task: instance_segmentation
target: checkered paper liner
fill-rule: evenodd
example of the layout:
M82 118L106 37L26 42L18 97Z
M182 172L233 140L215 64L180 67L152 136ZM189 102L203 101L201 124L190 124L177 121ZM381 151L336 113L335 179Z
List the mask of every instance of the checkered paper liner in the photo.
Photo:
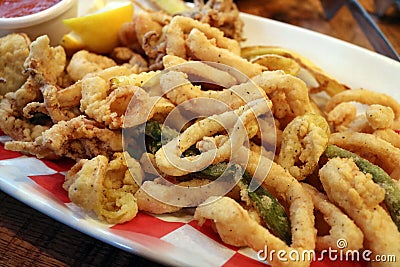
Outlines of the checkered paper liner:
M257 259L257 253L249 248L237 248L223 243L217 234L212 229L210 220L201 226L189 214L155 215L139 212L137 216L127 223L115 225L104 224L96 220L94 216L83 211L69 200L67 193L62 187L65 173L72 167L73 162L67 159L54 161L41 160L4 149L4 144L9 138L0 132L0 189L30 206L65 224L105 242L125 250L154 260L162 263L180 266L223 266L227 267L234 266L269 266L266 262ZM356 262L333 262L328 259L321 261L316 261L311 264L312 267L329 267L337 266L360 267L366 265Z

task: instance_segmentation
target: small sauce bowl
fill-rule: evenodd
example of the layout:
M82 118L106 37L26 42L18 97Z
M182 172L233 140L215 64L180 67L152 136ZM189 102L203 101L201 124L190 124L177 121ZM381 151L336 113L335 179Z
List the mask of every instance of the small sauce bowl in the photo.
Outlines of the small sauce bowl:
M63 23L62 20L67 18L76 17L78 14L78 0L61 0L61 1L50 7L42 11L29 15L18 17L7 18L1 17L0 20L0 37L4 36L8 34L21 32L25 33L33 40L42 35L48 35L52 46L58 45L63 35L70 31Z

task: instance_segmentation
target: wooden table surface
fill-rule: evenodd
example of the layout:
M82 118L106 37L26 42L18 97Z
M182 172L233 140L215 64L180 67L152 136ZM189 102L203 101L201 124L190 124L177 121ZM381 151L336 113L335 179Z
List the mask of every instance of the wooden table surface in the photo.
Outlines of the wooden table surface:
M128 253L113 247L79 232L52 219L31 208L0 191L0 266L161 266L156 263ZM343 7L331 21L325 21L319 0L243 0L236 3L241 11L286 22L333 36L372 50L371 46L347 9ZM383 31L396 49L400 53L400 20L391 16L382 20L374 17ZM362 0L360 1L369 12L373 13L373 0Z

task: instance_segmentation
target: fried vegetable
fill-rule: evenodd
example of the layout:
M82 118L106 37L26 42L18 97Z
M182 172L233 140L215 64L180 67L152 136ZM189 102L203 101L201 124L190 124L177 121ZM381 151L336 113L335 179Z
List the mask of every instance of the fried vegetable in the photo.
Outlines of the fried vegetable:
M154 121L148 121L145 126L145 134L147 138L146 142L146 146L149 152L154 154L156 151L162 147L162 145L168 142L178 135L177 131L171 128L161 124L160 122Z
M257 189L251 192L247 190L246 191L258 213L267 227L267 228L271 230L273 234L277 236L282 240L286 242L286 244L290 245L292 239L291 232L290 222L288 217L284 208L272 194L262 186L259 186ZM244 172L243 176L241 180L242 185L247 189L249 187L252 177L248 172Z
M242 48L241 52L241 56L249 60L253 60L254 58L269 54L279 55L288 58L294 59L301 67L305 69L312 74L319 84L319 87L313 88L313 93L324 91L331 96L333 96L348 89L347 86L340 83L336 80L323 71L308 59L294 52L287 49L281 47L269 46L251 46Z
M291 242L291 237L290 222L284 208L272 194L268 190L261 186L252 192L248 190L252 177L249 173L245 171L242 176L242 178L239 183L239 187L246 192L250 201L250 205L254 206L257 212L266 226L271 232L289 245ZM212 165L194 175L197 178L215 180L223 174L227 177L231 171L238 171L237 168L230 168L226 162L216 164Z
M281 148L278 159L278 163L283 167L289 171L292 176L299 180L303 180L315 170L318 166L318 162L320 157L324 152L328 144L330 132L328 124L324 117L316 114L309 113L302 116L298 116L289 123L285 128L283 132L282 139Z
M325 151L325 155L329 158L339 157L342 158L352 158L355 163L358 167L363 173L371 173L373 181L385 189L385 199L384 201L390 214L392 219L395 223L398 229L400 230L400 189L390 176L382 169L378 166L373 164L366 160L360 157L356 154L346 150L338 147L334 145L329 145Z
M153 154L165 144L172 140L174 137L178 136L179 133L175 130L156 121L148 121L145 126L146 145L148 152ZM186 157L187 156L199 155L200 151L193 145L182 154Z

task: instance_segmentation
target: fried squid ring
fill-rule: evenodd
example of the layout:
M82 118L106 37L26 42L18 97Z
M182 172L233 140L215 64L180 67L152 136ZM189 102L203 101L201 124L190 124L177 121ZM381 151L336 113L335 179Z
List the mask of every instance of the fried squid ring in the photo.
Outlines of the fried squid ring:
M206 34L195 28L190 31L190 32L186 40L186 44L190 52L195 58L199 60L215 62L224 64L232 67L240 71L249 77L252 77L260 74L260 73L267 68L256 63L252 63L241 57L240 54L237 54L225 48L221 48L214 45L213 40L208 39Z
M393 179L398 180L400 179L400 174L397 170L400 165L400 149L396 148L390 143L371 134L354 132L345 132L343 133L335 133L331 134L330 139L330 143L360 155L361 156L372 162L378 161L381 168L385 170Z
M269 106L263 98L249 103L248 105L240 107L239 109L208 117L198 121L189 127L182 133L157 151L155 155L157 166L163 173L175 176L181 176L204 168L213 163L218 152L218 148L209 149L200 155L181 158L182 153L197 142L205 137L210 136L222 131L232 129L231 137L232 151L242 145L247 134L246 129L242 126L248 124L262 114L268 112Z
M199 221L200 226L204 223L207 218L213 221L217 232L221 238L223 242L235 246L248 246L257 252L267 252L265 249L277 251L286 251L287 255L296 249L299 255L302 255L302 251L308 249L308 247L303 248L299 247L290 247L282 240L270 233L270 231L262 226L255 220L251 216L248 211L244 209L241 205L231 198L227 197L217 198L219 197L211 197L206 200L207 205L202 205L196 208L194 218ZM287 257L289 261L282 261L275 257L267 257L268 262L274 267L292 266L299 267L309 267L312 259L296 260L291 260Z
M307 249L314 249L315 245L316 231L314 227L313 203L311 198L299 182L279 165L262 155L253 151L248 151L248 149L242 146L237 152L238 158L245 159L247 154L249 155L249 159L246 165L242 166L256 179L261 182L263 186L281 200L287 202L289 209L289 216L292 227L292 247L298 249L298 248Z
M373 129L379 129L392 128L394 120L395 115L392 109L389 107L376 104L375 104L368 106L366 110L366 119Z
M134 195L139 188L137 181L142 179L143 174L137 161L132 158L126 153L115 153L112 159L108 160L107 157L100 155L90 160L84 159L79 161L67 172L63 186L72 202L77 205L86 210L94 210L99 219L113 224L122 223L129 221L136 216L138 209L137 203Z
M171 21L166 27L165 33L166 43L166 50L168 55L174 55L186 59L187 57L187 52L185 42L185 36L190 33L194 28L201 32L205 35L207 39L211 39L215 40L215 46L231 52L232 53L240 57L241 49L239 43L235 40L225 37L224 38L224 33L217 28L212 27L208 24L195 20L191 18L180 16L174 16Z
M319 159L325 150L328 144L330 131L329 126L325 119L319 115L310 113L302 116L299 116L292 120L284 129L282 139L279 156L277 162L298 180L303 180L315 170L318 166Z
M350 90L344 91L332 97L326 104L325 108L328 113L336 106L343 102L349 102L353 101L368 105L377 104L390 107L393 111L395 116L395 121L393 126L396 127L395 129L400 127L400 106L398 102L393 98L387 95L369 90L363 89L354 89Z
M207 219L213 220L216 226L217 230L224 242L239 246L248 245L256 251L262 251L267 247L276 251L280 250L289 251L297 250L301 256L302 251L315 249L316 235L316 231L314 227L314 219L312 199L299 182L287 172L279 165L261 155L242 146L237 152L239 159L249 158L248 162L241 162L249 173L259 181L263 181L261 186L264 186L281 200L287 202L289 209L289 217L291 222L292 242L290 247L283 241L273 235L249 216L248 212L232 199L225 197L221 199L207 199L207 205L197 207L195 214L195 218L201 222ZM276 258L266 258L273 266L309 266L312 259L305 259L305 261L281 261ZM270 165L271 169L266 171Z
M310 185L302 183L302 185L310 195L313 201L315 210L321 212L325 221L331 228L328 235L321 236L317 236L316 243L316 248L318 251L327 250L330 248L345 250L358 250L363 248L363 244L364 236L362 232L352 220L335 205L329 201L326 196ZM341 239L345 239L347 242L347 246L339 248L336 243Z
M267 98L264 92L253 83L251 81L238 85L234 85L228 89L224 89L220 91L210 90L202 90L201 85L193 85L189 79L186 73L174 71L170 71L160 76L160 85L167 98L176 105L184 104L183 105L185 109L196 112L200 114L206 114L207 110L210 110L210 106L203 107L205 110L199 110L200 106L196 104L196 109L192 107L191 102L184 103L187 100L198 98L208 98L220 101L226 104L226 105L215 107L212 110L216 109L216 113L221 113L230 108L232 109L236 109L251 101L262 98ZM194 105L197 102L193 102Z
M365 248L370 250L372 254L371 258L374 259L374 255L392 255L400 259L400 233L387 212L380 205L385 196L385 190L373 182L371 175L362 173L352 159L348 159L332 158L319 170L320 179L329 199L343 209L364 233L364 242ZM387 266L386 262L376 262L372 261L370 266Z
M265 71L261 74L251 79L264 90L267 95L271 100L273 104L273 114L279 119L287 117L292 118L309 113L313 110L309 99L308 88L302 80L294 76L287 74L281 70L276 71Z
M349 129L351 123L356 119L357 115L357 108L352 103L348 102L343 102L334 107L328 114L327 116L327 120L332 126L335 131L337 131L341 132L346 130Z
M194 179L170 185L164 184L156 179L153 181L145 181L135 195L138 207L139 210L149 212L155 214L162 214L175 212L180 210L184 207L186 203L198 203L197 199L201 199L205 196L200 195L188 194L184 195L180 189L190 191L190 187L203 187L210 183L211 181L204 179ZM172 203L181 203L181 205L172 205ZM197 191L192 191L190 192L194 193ZM200 191L197 193L204 193ZM185 198L191 198L186 200Z

